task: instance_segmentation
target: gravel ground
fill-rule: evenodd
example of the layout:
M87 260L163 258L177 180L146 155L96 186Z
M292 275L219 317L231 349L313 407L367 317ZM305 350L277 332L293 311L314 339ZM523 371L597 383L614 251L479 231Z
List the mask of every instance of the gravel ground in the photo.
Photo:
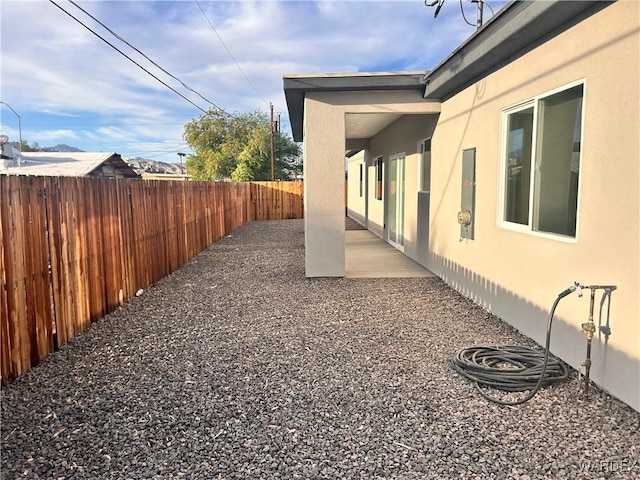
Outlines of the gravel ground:
M567 382L544 389L531 401L519 407L504 407L483 400L468 382L451 370L450 357L465 346L480 344L532 344L516 331L453 291L438 279L305 279L304 274L304 234L302 221L253 222L212 246L189 263L92 327L2 391L2 478L109 479L273 479L277 478L432 479L522 479L640 478L640 414L598 389L585 400L575 371Z
M345 217L345 230L366 230L366 228L355 220L349 217Z

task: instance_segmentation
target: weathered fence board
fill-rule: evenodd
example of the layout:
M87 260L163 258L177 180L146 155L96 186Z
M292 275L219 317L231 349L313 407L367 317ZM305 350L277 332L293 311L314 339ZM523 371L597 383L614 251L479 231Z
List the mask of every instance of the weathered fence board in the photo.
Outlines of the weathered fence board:
M259 182L255 183L199 182L51 177L0 176L0 262L2 287L0 291L0 352L3 383L23 373L100 318L134 296L138 289L147 287L183 265L212 243L252 220L303 218L302 182Z

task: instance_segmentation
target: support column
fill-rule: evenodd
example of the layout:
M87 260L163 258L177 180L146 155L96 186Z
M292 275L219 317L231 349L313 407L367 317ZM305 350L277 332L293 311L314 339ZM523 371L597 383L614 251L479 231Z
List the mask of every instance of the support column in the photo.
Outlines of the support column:
M345 121L342 109L320 101L314 94L306 94L304 111L304 192L305 224L305 268L307 277L343 277L345 273Z

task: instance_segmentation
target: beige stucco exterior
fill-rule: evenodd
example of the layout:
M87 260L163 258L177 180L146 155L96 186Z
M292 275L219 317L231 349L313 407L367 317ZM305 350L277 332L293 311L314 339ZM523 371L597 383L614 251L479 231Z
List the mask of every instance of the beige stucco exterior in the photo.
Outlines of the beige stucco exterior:
M307 260L307 276L340 276L344 274L344 207L342 203L344 184L345 119L349 112L392 110L406 114L364 142L366 150L348 160L348 213L381 237L387 239L388 159L402 153L405 159L405 200L404 253L423 265L465 295L541 344L544 340L548 313L555 296L577 280L584 285L605 284L618 286L608 299L596 291L595 326L610 326L610 337L598 331L593 339L591 379L640 412L640 228L636 222L640 215L640 2L621 2L608 6L442 102L409 101L410 93L314 93L307 96L305 107L305 156ZM577 83L584 84L582 132L576 238L517 231L501 222L501 166L504 158L503 109ZM556 312L550 350L578 370L584 371L586 341L580 325L588 320L589 290L581 298L574 294L562 300ZM462 150L476 148L475 239L461 241L457 216L461 202ZM432 137L431 194L418 191L419 158L418 141ZM383 200L375 200L376 160L381 155L385 163L385 192ZM364 198L358 195L359 164L366 165ZM477 331L478 343L483 344L483 331Z
M314 93L306 94L305 101L304 127L305 133L304 148L305 214L306 276L311 277L344 277L344 163L346 143L345 134L345 118L350 114L377 114L400 113L408 115L438 114L441 105L436 102L426 102L418 92L397 91L399 92L372 91L370 92L352 92Z
M640 215L639 82L639 3L619 2L591 17L443 103L436 133L433 138L432 197L428 268L460 291L540 343L544 341L547 314L555 295L575 281L585 284L613 284L619 287L611 296L609 324L613 332L609 338L596 334L593 343L592 379L634 407L640 410L640 229L634 221ZM498 226L501 150L501 109L584 79L584 116L578 209L578 229L575 241L517 232ZM580 299L574 295L564 299L557 310L551 349L578 370L585 358L586 341L580 325L588 319L589 294ZM461 149L477 148L475 240L460 242L455 215L460 206ZM604 303L600 319L601 291L598 291L595 323L607 323L608 304Z

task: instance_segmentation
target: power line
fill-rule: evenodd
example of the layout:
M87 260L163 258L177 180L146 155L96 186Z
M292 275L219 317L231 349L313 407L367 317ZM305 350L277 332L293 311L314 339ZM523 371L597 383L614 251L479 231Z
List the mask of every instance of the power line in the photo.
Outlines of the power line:
M213 24L201 6L198 0L193 0L199 8L203 15L218 38L226 51L242 75L247 82L251 87L258 97L268 106L270 105L258 91L253 84L246 75L238 63L225 43Z
M169 85L131 58L93 30L52 0L48 0L50 2L85 28L108 45L144 71L149 75L158 81L201 111L206 114L208 114L208 112L200 107Z
M167 154L180 152L186 149L191 149L191 147L186 143L178 145L168 146L167 148L159 150L151 150L136 152L129 154L129 156L136 156L152 154L157 154L153 156L167 155Z
M152 159L164 156L169 155L175 154L184 150L185 149L180 149L176 150L168 151L158 153L154 153L150 155L146 152L136 153L134 154L126 155L127 158L135 159L136 157L140 157L146 159ZM174 162L166 162L169 163L176 163Z
M99 24L116 38L137 52L159 69L172 78L176 80L183 85L184 88L198 95L201 99L217 108L217 109L222 110L220 107L206 98L200 93L189 86L179 78L172 74L157 63L136 47L130 43L98 19L84 9L72 0L67 0L73 5Z
M463 0L459 0L461 14L465 22L469 25L474 27L479 28L483 25L483 6L486 5L490 10L493 17L495 13L489 2L485 0L469 0L470 3L477 3L477 19L476 23L473 23L468 20L465 13L463 5ZM424 0L425 6L430 7L437 6L434 14L434 18L436 18L444 4L445 0Z
M462 0L460 0L460 6L461 14L465 22L469 25L473 27L477 27L479 25L470 22L466 17L464 9Z
M147 122L141 123L129 122L114 125L113 122L112 123L98 123L89 125L85 122L75 123L60 123L57 125L62 125L66 128L83 129L88 130L92 127L96 128L117 127L121 126L126 128L133 127L148 127L171 126L182 126L186 123L180 121L176 122ZM36 127L51 127L51 121L37 121L31 122L30 120L29 125L31 128Z

